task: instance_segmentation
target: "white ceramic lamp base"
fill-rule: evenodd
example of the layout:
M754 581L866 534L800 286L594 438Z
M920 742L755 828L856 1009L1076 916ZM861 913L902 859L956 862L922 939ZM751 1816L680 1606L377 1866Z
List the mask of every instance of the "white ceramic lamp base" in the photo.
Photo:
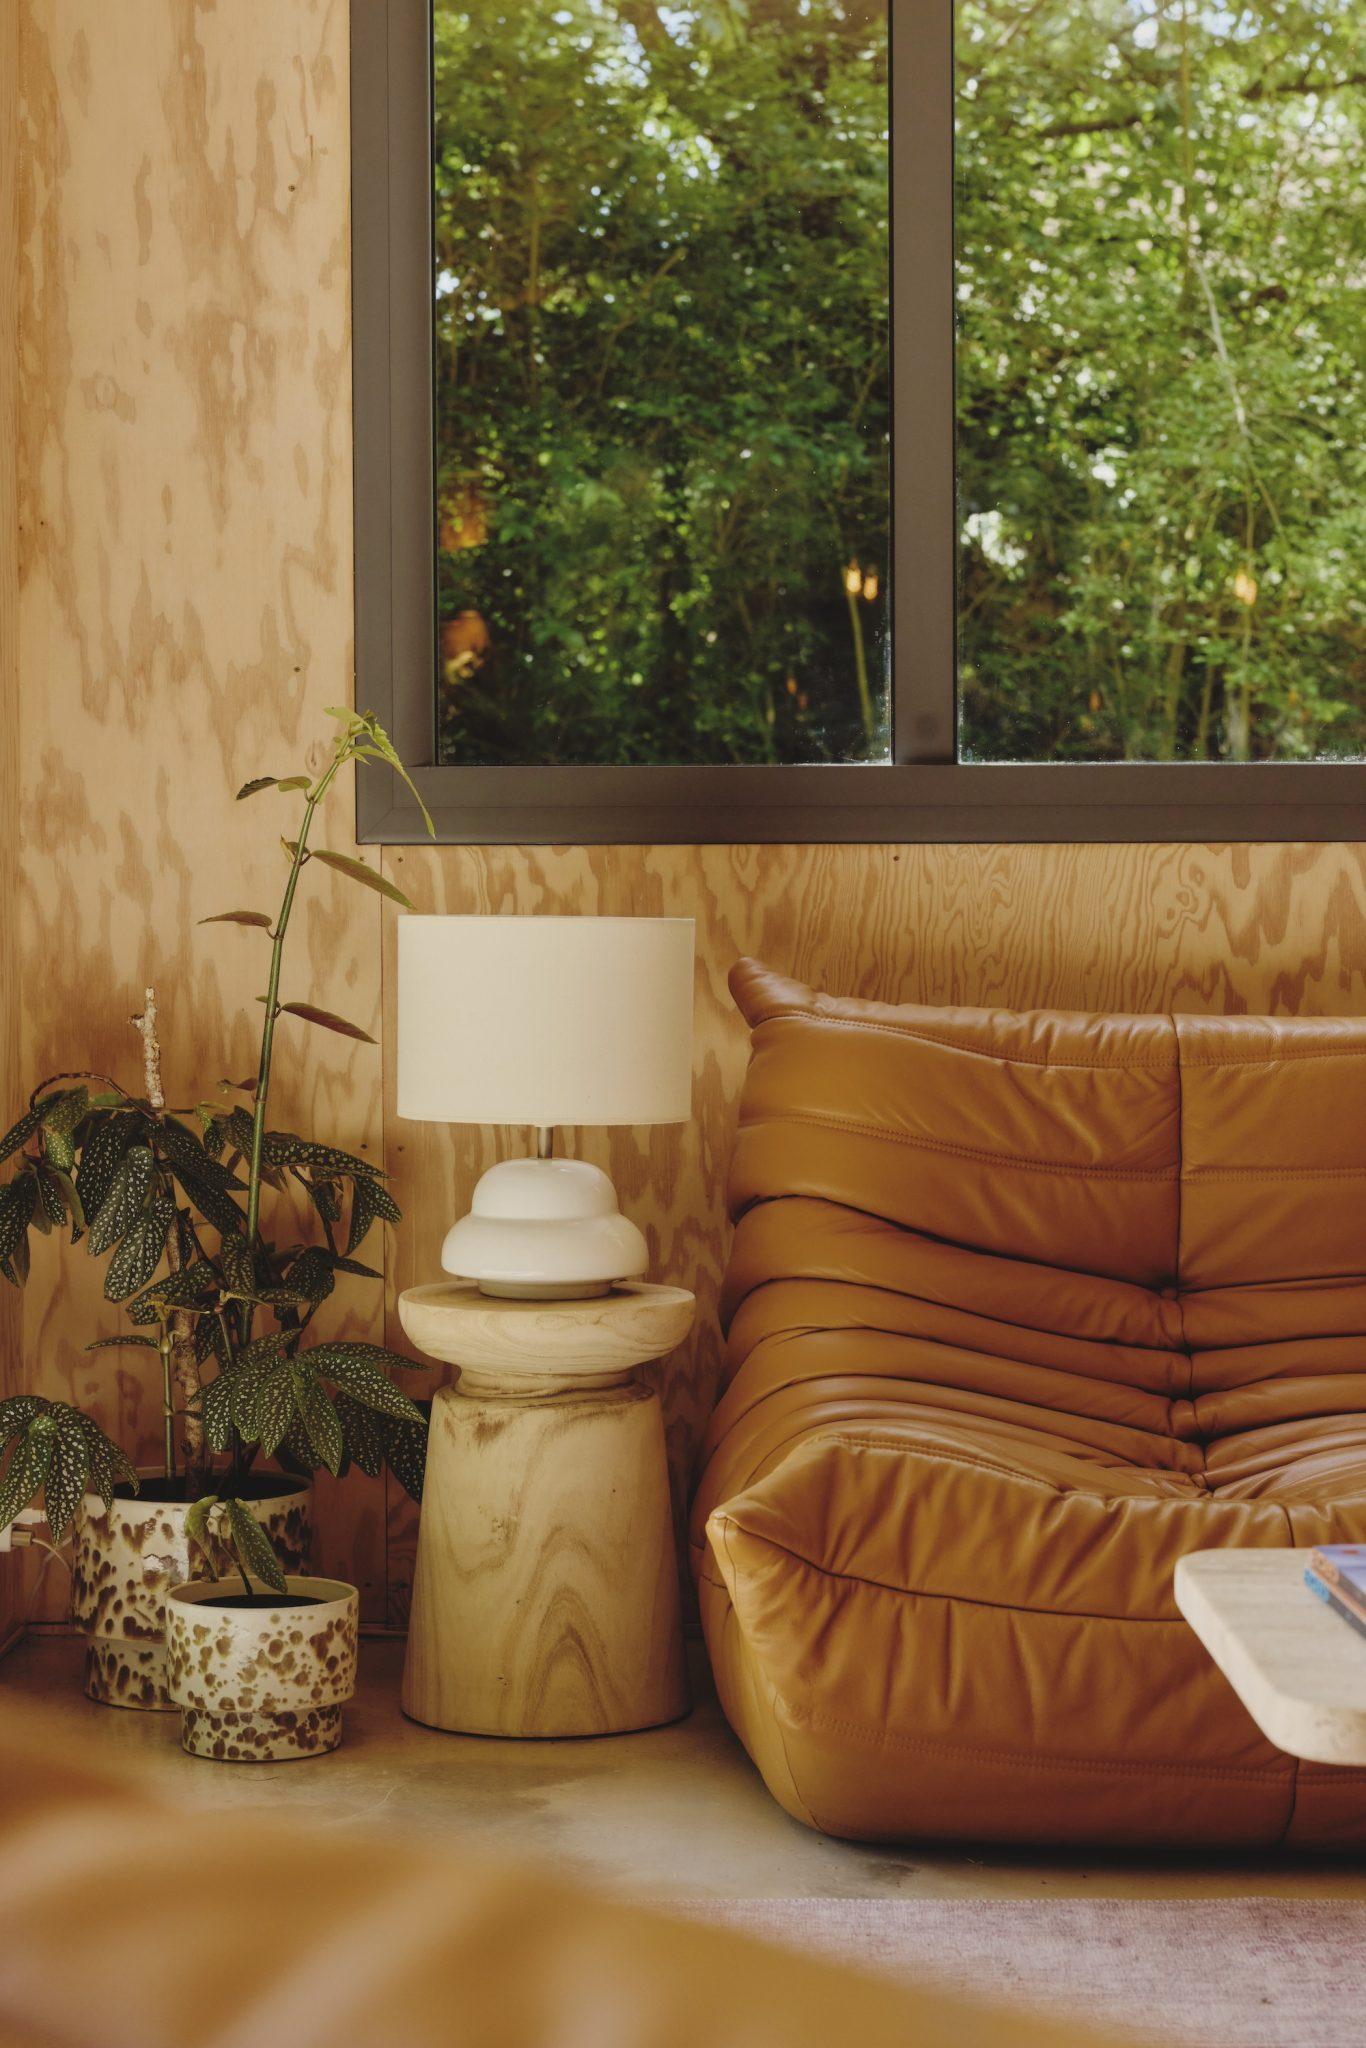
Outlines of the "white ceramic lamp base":
M562 1158L518 1158L496 1164L483 1175L475 1189L470 1213L452 1227L443 1243L442 1266L448 1273L475 1282L482 1293L513 1298L564 1300L604 1295L615 1283L644 1275L648 1251L640 1230L621 1214L609 1176L586 1161Z

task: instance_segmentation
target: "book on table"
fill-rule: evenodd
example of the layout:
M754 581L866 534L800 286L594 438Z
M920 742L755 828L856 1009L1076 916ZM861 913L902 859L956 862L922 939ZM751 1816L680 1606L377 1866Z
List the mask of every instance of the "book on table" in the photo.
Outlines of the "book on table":
M1366 1636L1366 1543L1318 1546L1311 1551L1305 1578L1308 1587L1343 1619Z

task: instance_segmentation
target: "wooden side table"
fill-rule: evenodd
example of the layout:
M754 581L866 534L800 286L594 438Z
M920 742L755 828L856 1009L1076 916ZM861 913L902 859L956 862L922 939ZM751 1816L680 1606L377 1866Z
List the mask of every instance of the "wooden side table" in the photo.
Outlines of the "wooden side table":
M687 1290L627 1282L598 1298L558 1302L483 1296L471 1282L453 1281L407 1289L398 1304L404 1330L421 1351L460 1367L459 1383L437 1391L432 1410L402 1702L409 1717L446 1730L501 1736L570 1737L639 1730L675 1720L689 1710L664 1433L658 1396L634 1378L636 1366L672 1351L691 1328L696 1303Z

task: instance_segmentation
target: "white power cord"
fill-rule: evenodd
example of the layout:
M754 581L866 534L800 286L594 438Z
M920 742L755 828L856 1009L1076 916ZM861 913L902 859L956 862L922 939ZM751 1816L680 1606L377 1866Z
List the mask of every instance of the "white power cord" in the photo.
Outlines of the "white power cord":
M0 1553L25 1548L40 1548L47 1552L33 1583L24 1616L23 1626L27 1627L31 1621L53 1560L63 1564L70 1573L73 1569L72 1560L63 1551L37 1532L46 1526L46 1516L43 1510L31 1507L20 1511L0 1533Z

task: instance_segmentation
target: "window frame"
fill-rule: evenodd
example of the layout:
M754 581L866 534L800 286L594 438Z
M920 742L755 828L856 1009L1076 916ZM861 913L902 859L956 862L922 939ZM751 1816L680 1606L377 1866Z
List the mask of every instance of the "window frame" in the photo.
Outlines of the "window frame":
M435 764L435 450L432 221L432 0L351 0L355 700L385 723L445 844L532 844L813 842L998 843L1366 839L1366 763L967 763L956 760L956 512L954 463L953 132L953 0L889 0L892 105L890 195L893 338L892 475L904 481L892 508L892 757L890 764L461 767ZM362 842L410 843L427 837L417 801L390 768L366 763L357 776L357 838Z

